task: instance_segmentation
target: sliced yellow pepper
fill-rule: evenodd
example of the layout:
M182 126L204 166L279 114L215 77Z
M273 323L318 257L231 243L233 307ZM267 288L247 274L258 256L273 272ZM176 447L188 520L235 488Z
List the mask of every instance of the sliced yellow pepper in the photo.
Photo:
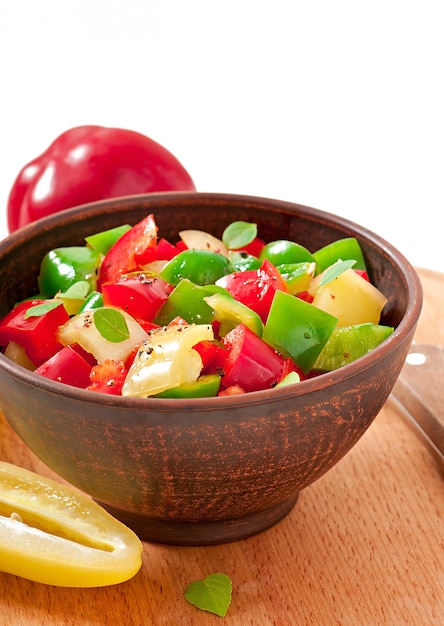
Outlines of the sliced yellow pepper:
M148 338L141 344L136 356L129 370L122 389L122 396L145 397L155 395L184 384L195 383L201 372L203 366L201 358L197 351L192 348L201 341L210 341L214 339L213 330L211 324L191 324L189 325L173 325L149 331Z
M136 534L108 513L88 496L75 489L6 462L0 462L0 570L37 582L58 586L73 587L99 587L123 582L134 576L141 567L142 544Z

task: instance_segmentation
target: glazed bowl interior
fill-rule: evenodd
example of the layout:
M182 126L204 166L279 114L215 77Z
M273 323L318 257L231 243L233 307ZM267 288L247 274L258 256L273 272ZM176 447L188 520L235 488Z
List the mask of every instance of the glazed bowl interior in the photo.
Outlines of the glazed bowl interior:
M371 280L388 298L381 322L396 328L391 336L375 350L347 366L296 385L238 396L194 399L146 399L110 396L73 388L35 375L0 355L1 410L22 439L51 469L79 488L87 492L146 539L176 544L205 544L239 539L261 531L282 518L294 506L299 492L325 473L351 449L374 420L396 382L412 340L422 303L421 285L414 269L395 248L375 234L348 220L308 207L282 201L229 194L195 193L164 193L113 199L72 209L27 226L0 242L0 316L9 311L15 303L35 293L41 258L53 247L84 244L84 237L121 224L133 224L153 212L161 236L175 242L181 229L199 228L220 237L227 224L237 220L257 223L259 236L267 241L284 238L296 241L313 251L341 237L356 236L362 245Z

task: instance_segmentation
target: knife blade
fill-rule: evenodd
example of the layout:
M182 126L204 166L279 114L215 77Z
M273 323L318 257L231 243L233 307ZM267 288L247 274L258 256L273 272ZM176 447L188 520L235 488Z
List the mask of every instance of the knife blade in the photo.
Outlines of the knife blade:
M417 343L413 342L400 375L392 391L390 397L407 421L422 438L439 462L444 465L444 348L436 345Z

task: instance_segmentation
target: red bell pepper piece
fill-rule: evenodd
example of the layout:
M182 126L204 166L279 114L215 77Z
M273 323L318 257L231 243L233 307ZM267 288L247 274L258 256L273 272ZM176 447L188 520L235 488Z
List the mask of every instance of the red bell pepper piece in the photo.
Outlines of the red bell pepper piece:
M288 292L286 284L278 270L272 265L268 259L265 259L258 270L249 270L242 272L235 272L223 277L216 281L216 284L225 288L234 298L250 308L258 314L265 324L276 290Z
M245 324L240 324L222 338L222 342L226 349L226 357L223 366L223 374L222 383L223 387L239 386L247 392L271 388L280 381L285 370L285 359L248 328Z
M304 373L302 369L289 357L284 359L284 366L281 379L282 381L289 373L294 372L298 374L301 381L307 379L308 375Z
M121 391L127 374L127 370L123 361L118 361L107 359L106 360L92 368L90 376L91 383L87 388L88 390L113 395L121 395Z
M145 320L151 323L160 308L167 299L173 288L172 286L159 278L150 278L141 273L139 276L127 278L123 277L119 280L115 282L107 282L102 285L102 290L104 305L118 307L124 310L137 320Z
M180 240L176 242L175 246L179 251L180 252L187 250L188 248L184 241Z
M91 365L83 358L79 352L69 345L60 350L44 363L35 370L36 373L52 380L61 382L79 388L87 388L90 384L90 379Z
M154 217L151 213L121 236L111 248L106 255L101 266L98 281L99 288L106 282L112 282L117 281L122 274L130 273L139 270L141 266L155 260L156 259L157 229Z
M70 129L62 134L39 156L24 167L18 175L10 193L7 209L9 232L45 216L53 214L65 209L106 198L163 191L195 191L195 186L189 174L175 156L162 146L148 137L130 130L89 125Z
M223 346L211 341L201 341L192 348L198 352L202 360L203 365L202 372L204 374L209 374L220 373L226 356L226 350Z
M254 240L246 246L241 249L243 250L249 254L256 257L259 257L261 251L265 245L265 242L261 239L257 237Z
M311 304L313 302L314 298L314 296L307 291L297 292L296 296L302 300L303 300L306 302Z
M156 255L157 260L170 260L179 254L180 250L175 246L164 238L160 238L157 244Z
M46 300L28 300L19 304L0 320L0 346L5 346L12 341L22 346L33 364L38 366L46 361L63 347L57 338L57 329L69 320L69 316L62 303L42 314L26 316L27 311L32 307L43 304Z
M367 272L365 271L367 270L359 269L354 269L355 272L365 280L368 282L370 282L370 280Z

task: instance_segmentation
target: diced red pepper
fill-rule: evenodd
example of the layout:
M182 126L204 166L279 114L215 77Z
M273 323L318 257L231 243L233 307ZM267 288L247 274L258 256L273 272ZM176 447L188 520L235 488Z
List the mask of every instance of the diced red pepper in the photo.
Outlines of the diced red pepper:
M302 300L310 304L313 302L314 298L314 296L307 291L303 291L296 294L296 296Z
M176 247L179 251L180 252L187 250L188 248L183 240L180 240L176 242Z
M92 353L87 352L83 347L76 343L71 345L71 348L81 356L90 366L96 365L97 361Z
M258 270L249 270L242 272L235 272L221 278L215 283L225 288L234 298L250 308L258 314L265 324L271 306L274 295L277 290L288 292L286 284L278 270L272 265L268 259L265 259Z
M69 316L62 303L43 314L26 317L26 313L31 307L44 304L46 300L29 300L21 303L0 320L0 345L5 346L12 340L23 347L33 364L38 366L46 361L63 347L57 338L57 329L68 321Z
M368 275L366 271L361 269L354 269L355 272L365 280L368 282L370 282L369 276Z
M173 287L159 278L150 278L142 273L138 276L132 277L125 277L113 282L107 282L102 284L102 290L104 305L118 307L124 310L136 319L140 319L152 322L157 313L172 291Z
M76 387L84 389L89 386L90 382L91 365L83 358L79 352L69 345L64 347L36 369L34 372L52 380L57 381Z
M154 323L154 322L149 321L139 318L135 318L137 322L147 333L152 330L160 327L159 325Z
M90 376L91 384L86 388L92 391L114 395L121 395L121 391L127 374L127 370L123 361L118 361L107 359L106 360L92 368Z
M179 254L180 250L175 246L167 240L165 238L161 238L157 244L156 252L156 256L158 260L170 260Z
M265 242L261 239L257 237L252 241L252 242L243 248L242 249L249 254L258 258L262 249L265 245Z
M154 215L150 214L134 226L117 240L106 255L102 263L98 280L99 287L106 282L114 282L123 274L136 271L144 265L156 260L157 232L157 226L154 219Z
M212 341L201 341L192 348L198 352L202 360L203 365L202 374L219 373L225 360L226 350L225 348Z
M290 358L284 358L284 368L282 374L281 380L283 380L286 376L292 372L296 372L299 376L301 381L307 379L308 375L304 373L300 367Z
M274 386L281 380L285 365L284 358L243 324L239 324L221 340L227 351L223 369L222 383L225 388L238 385L247 392L270 388Z

